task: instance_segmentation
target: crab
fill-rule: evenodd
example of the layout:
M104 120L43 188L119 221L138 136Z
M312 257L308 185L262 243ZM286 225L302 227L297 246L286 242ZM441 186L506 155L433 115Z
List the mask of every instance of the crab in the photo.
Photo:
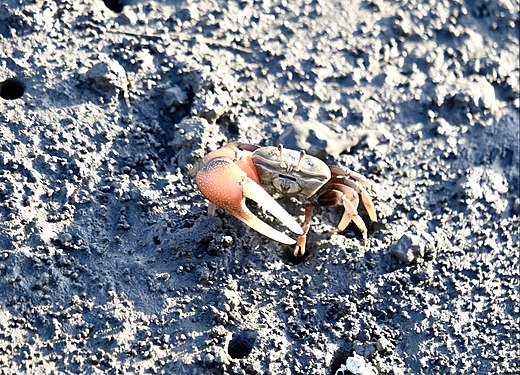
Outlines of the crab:
M203 158L202 163L195 176L196 182L201 193L211 202L208 211L210 215L214 215L216 206L220 207L258 232L276 241L289 245L294 245L293 253L294 257L304 256L306 249L307 235L309 231L314 206L344 206L344 212L337 228L340 233L352 222L359 228L365 242L367 238L367 228L357 209L361 200L371 221L378 221L373 201L365 188L371 188L371 182L360 174L338 166L328 165L321 160L302 151L286 149L281 145L277 146L261 147L243 143L233 142L209 153ZM254 215L246 205L246 198L251 199L276 218L291 231L299 236L296 240L270 226ZM302 226L270 195L291 196L305 202L305 217Z

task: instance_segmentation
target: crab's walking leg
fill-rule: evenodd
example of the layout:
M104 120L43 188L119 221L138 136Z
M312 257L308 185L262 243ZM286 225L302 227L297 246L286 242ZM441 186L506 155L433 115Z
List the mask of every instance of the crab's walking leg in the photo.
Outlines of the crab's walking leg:
M355 190L360 196L364 206L372 222L377 222L377 216L373 202L371 198L366 190L363 186L353 181L346 180L344 183Z
M353 221L362 233L364 240L367 236L367 229L365 223L359 215L357 209L359 202L359 196L354 188L340 184L332 184L329 189L322 193L318 198L318 204L322 206L332 206L343 205L345 210L341 220L337 227L338 231L341 232Z
M337 227L339 232L342 232L348 225L352 220L362 233L363 239L366 240L367 238L367 229L365 223L359 215L356 208L352 202L347 197L343 195L341 200L345 209L341 220Z
M302 234L303 230L297 222L263 189L243 170L231 159L227 157L216 156L208 161L197 173L196 180L202 194L212 202L262 234L277 241L287 244L296 244L295 240L276 230L256 217L246 206L246 198L252 199L278 219L293 232L297 234Z
M306 243L307 235L310 229L310 224L312 216L312 211L313 207L311 203L308 203L305 208L305 218L302 227L304 233L297 237L296 245L293 250L293 254L295 257L304 256L306 248Z
M216 210L218 206L212 202L210 201L208 204L208 209L207 209L209 218L210 217L214 217L216 214Z
M366 187L371 189L372 183L367 178L362 175L347 168L344 169L338 166L333 165L329 165L332 175L331 181L337 179L343 183L347 177L351 177L355 180L358 181Z
M332 173L332 177L329 184L343 184L355 190L361 197L362 201L372 222L377 222L377 214L372 200L366 189L372 187L372 183L367 178L360 174L349 169L344 169L340 167L328 165ZM350 176L353 180L349 179ZM357 204L355 204L356 208Z

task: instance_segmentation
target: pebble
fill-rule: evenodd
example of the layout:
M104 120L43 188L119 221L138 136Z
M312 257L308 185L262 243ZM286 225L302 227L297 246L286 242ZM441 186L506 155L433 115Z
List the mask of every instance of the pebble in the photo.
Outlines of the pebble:
M378 351L382 351L387 349L390 345L390 343L386 338L382 337L383 338L379 338L376 342L376 347Z
M66 232L64 232L59 235L59 241L61 245L65 247L69 247L72 246L73 237L70 233Z
M93 83L94 86L100 90L105 92L120 91L126 90L128 83L125 70L117 61L111 60L103 61L96 64L86 72L86 76L87 80Z
M346 365L346 369L352 373L353 374L363 374L364 370L365 370L366 364L363 358L354 354L354 356L347 358Z
M355 131L347 132L342 129L338 126L333 124L325 124L318 122L308 122L300 121L293 124L284 131L279 138L278 143L284 144L284 147L297 150L304 150L310 154L322 158L329 156L338 157L341 153L346 152L358 144L362 136L362 132Z
M407 231L391 248L391 253L399 259L404 264L408 265L416 261L424 256L427 250L433 246L433 237L426 233L422 233L421 236L408 232Z
M336 375L345 375L349 374L356 375L374 375L375 373L373 367L365 362L365 359L353 352L353 355L347 358L345 364L341 365L339 369L336 371Z

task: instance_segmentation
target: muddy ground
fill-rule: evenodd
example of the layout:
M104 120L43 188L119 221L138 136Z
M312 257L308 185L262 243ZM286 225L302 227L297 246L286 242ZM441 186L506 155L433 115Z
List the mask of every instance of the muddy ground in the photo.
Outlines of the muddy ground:
M0 6L0 374L153 373L180 374L336 374L410 374L457 373L502 374L519 372L519 106L519 2L514 0L396 1L299 0L295 1L63 1L5 0ZM338 208L315 210L306 258L297 259L287 254L292 248L263 237L220 209L214 217L207 217L207 201L196 189L190 172L204 154L232 140L306 150L331 164L350 168L370 178L379 221L372 223L361 206L360 211L369 228L366 245L353 225L341 234L334 230L343 212ZM299 221L303 221L303 204L287 199L280 201Z

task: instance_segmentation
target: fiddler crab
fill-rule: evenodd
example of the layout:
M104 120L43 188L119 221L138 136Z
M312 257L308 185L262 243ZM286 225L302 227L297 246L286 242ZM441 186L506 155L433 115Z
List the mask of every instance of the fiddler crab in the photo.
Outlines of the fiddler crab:
M211 202L208 210L210 215L214 214L217 205L260 233L272 239L288 245L296 244L293 251L294 256L302 256L305 252L307 234L310 228L313 206L344 206L344 213L337 227L339 232L343 231L352 220L359 229L365 241L367 236L366 225L358 213L357 208L361 199L371 221L378 221L373 202L365 188L371 188L371 183L363 176L350 170L328 165L321 160L302 151L284 149L282 145L275 147L262 147L241 143L229 143L223 147L206 155L203 159L202 164L195 177L197 185L204 196ZM252 213L246 205L246 198L251 199L282 222L285 226L298 235L296 240L268 225ZM304 222L302 226L281 206L270 196L277 193L283 196L292 196L306 201Z

